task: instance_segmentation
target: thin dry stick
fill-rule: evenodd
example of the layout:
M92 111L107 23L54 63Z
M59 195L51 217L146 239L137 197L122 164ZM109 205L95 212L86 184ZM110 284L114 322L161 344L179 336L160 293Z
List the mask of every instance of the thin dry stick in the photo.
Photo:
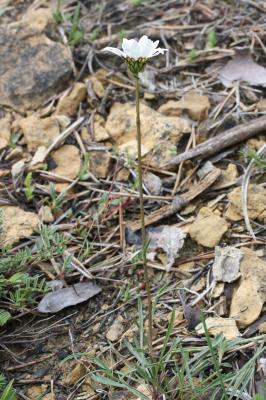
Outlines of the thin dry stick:
M148 311L149 327L148 342L149 352L152 356L152 340L153 336L152 323L152 301L151 292L148 273L147 256L147 247L145 227L144 203L143 190L142 173L141 150L141 138L140 115L140 111L139 88L139 80L138 76L135 76L135 90L136 112L136 123L137 133L138 155L138 161L137 165L138 169L139 198L140 208L141 230L142 248L142 252L144 272L144 276L145 284L147 292L148 304Z
M181 162L179 166L177 175L174 187L171 194L173 197L176 193L180 182L182 170L184 164L184 160L183 162ZM192 131L186 147L185 151L188 151L193 141L193 137L195 133L195 129L196 128L192 127Z
M226 131L200 144L194 148L183 153L175 157L164 166L167 167L170 165L177 165L184 161L198 157L202 158L206 158L219 152L226 148L233 146L248 139L253 136L265 130L266 128L266 116L262 116L246 123L233 128Z

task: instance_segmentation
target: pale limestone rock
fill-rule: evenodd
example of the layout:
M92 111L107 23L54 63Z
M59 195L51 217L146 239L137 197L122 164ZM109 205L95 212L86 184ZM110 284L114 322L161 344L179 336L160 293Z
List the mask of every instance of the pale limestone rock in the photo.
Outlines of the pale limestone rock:
M26 393L27 393L28 398L32 399L43 398L42 395L47 391L48 385L44 384L40 385L37 385L31 386L31 387L27 389Z
M124 154L125 156L130 158L133 159L137 158L137 149L138 143L136 139L133 139L119 146L119 152ZM149 153L150 150L142 144L141 145L141 152L142 158Z
M265 289L266 285L266 262L258 257L257 257L256 253L251 250L246 248L242 248L244 256L240 264L240 268L241 276L239 285L234 290L231 303L230 316L236 320L239 327L243 328L250 325L252 323L258 318L262 310L263 305L266 300L266 293Z
M195 221L191 225L189 229L189 233L192 239L196 241L197 243L202 245L206 247L214 248L220 241L223 235L228 229L228 225L224 219L218 215L217 215L211 210L205 207L203 207L200 211Z
M212 189L216 190L219 189L223 189L233 185L235 183L238 176L238 173L237 168L235 164L229 164L227 167L227 169L222 171L221 175L217 180L213 186L212 184Z
M208 317L205 321L207 328L208 333L212 336L215 336L222 333L227 340L231 340L235 339L240 336L241 336L236 324L236 321L232 318L212 317ZM204 331L203 324L201 323L195 327L196 331L198 335L204 335Z
M54 29L56 29L56 25L55 18L54 20L52 9L48 8L41 7L37 9L28 10L23 16L22 20L17 23L18 26L23 27L26 29L30 29L35 35L40 34L46 32L50 32Z
M172 160L173 156L177 155L176 154L176 146L170 142L166 141L162 141L156 146L154 146L153 150L147 154L146 155L142 153L143 161L146 164L150 165L151 167L158 168L162 167L165 168L163 164L167 163Z
M86 369L84 365L80 363L78 363L69 374L65 377L63 381L64 385L69 386L71 386L77 383L77 381L83 377L86 373Z
M210 106L210 103L208 97L204 95L201 95L192 91L186 94L178 101L171 100L164 104L159 107L158 111L166 115L173 116L179 116L183 110L188 112L188 114L191 118L195 120L200 121L207 119Z
M85 82L89 81L91 82L94 93L98 96L96 97L103 98L105 95L105 90L103 85L99 79L98 80L96 76L92 76Z
M257 110L260 112L265 112L266 110L266 99L264 98L260 100L257 104Z
M173 158L173 152L183 133L191 131L187 121L177 117L170 117L164 116L146 105L140 104L142 141L143 149L142 156L147 155L145 159L152 166L158 166L168 161L169 157ZM114 103L106 123L105 127L114 145L125 153L127 148L129 153L136 157L137 152L136 129L136 118L135 105L130 103L123 104L119 103Z
M109 135L105 128L105 122L104 118L100 115L99 114L95 114L94 119L94 137L95 141L99 142L104 141L109 139Z
M266 332L266 322L264 322L260 324L259 327L259 332L263 334L265 334Z
M18 207L12 206L2 206L0 209L2 213L3 223L1 226L0 235L0 244L3 246L9 245L18 242L22 238L26 238L30 236L38 227L39 223L39 219L37 215L31 212L27 212L23 210Z
M109 329L106 334L106 337L109 341L114 342L118 340L122 335L124 331L123 319L120 315L113 323Z
M72 145L68 145L66 144L61 147L53 153L52 157L57 165L58 166L49 172L51 172L57 175L73 180L79 175L81 166L81 162L79 150L76 146Z
M44 146L39 146L36 151L30 163L31 166L33 166L43 162L44 161L47 150L48 149Z
M49 147L60 134L60 125L57 118L55 117L39 118L35 116L32 116L18 120L18 124L21 129L23 133L27 143L27 147L29 151L36 151L40 145L41 146Z
M92 150L88 150L89 156L88 167L88 171L92 173L96 178L106 178L110 172L111 160L111 156L107 149L100 147L102 148Z
M43 222L47 223L55 221L51 210L49 206L42 206L39 211L38 214L40 221Z
M73 116L75 115L81 102L85 100L87 96L87 92L86 85L83 83L77 82L74 86L70 93L65 96L61 97L56 108L56 114L60 115L64 115Z
M167 116L180 116L182 113L182 107L180 106L180 102L176 100L170 100L158 107L158 112L159 112Z
M191 290L195 292L201 292L204 288L205 290L206 285L206 281L204 277L200 277L191 287Z
M266 189L262 185L254 184L250 184L248 188L247 206L248 210L248 214L250 219L257 219L258 221L265 222L266 220ZM243 218L242 209L242 187L238 187L231 191L228 195L229 207L225 215L229 219L235 221L239 220Z
M42 396L42 400L56 400L55 395L51 393L46 394L43 398Z
M11 135L11 115L9 114L8 113L5 117L0 119L0 150L7 146L9 144Z
M223 294L224 290L224 286L225 286L223 282L216 282L216 283L213 289L211 290L210 295L211 298L216 299L218 298Z

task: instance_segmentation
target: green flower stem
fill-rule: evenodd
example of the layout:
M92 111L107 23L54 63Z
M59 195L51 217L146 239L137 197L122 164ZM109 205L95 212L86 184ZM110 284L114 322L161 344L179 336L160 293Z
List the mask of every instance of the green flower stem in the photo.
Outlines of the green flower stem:
M136 123L137 133L138 155L138 175L139 195L141 226L142 253L143 258L144 276L145 284L147 293L148 303L148 318L149 322L148 333L148 345L150 356L152 356L152 348L153 328L152 324L153 320L153 308L151 292L148 270L147 261L147 245L145 228L144 211L144 205L142 177L142 172L141 149L141 138L140 115L140 111L139 88L139 80L138 75L135 75L135 90L136 112Z

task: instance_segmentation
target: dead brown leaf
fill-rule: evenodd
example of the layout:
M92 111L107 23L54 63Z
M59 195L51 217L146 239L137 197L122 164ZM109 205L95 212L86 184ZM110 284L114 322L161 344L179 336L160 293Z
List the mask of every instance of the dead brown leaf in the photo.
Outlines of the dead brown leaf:
M228 62L219 72L219 77L222 83L227 87L231 85L235 81L244 81L248 83L253 86L266 86L266 68L254 62L249 52L245 50L237 51L233 59Z
M38 311L42 313L52 313L57 312L67 307L71 306L76 305L85 301L101 292L101 288L91 282L82 282L66 288L56 290L45 295L41 301L38 306Z

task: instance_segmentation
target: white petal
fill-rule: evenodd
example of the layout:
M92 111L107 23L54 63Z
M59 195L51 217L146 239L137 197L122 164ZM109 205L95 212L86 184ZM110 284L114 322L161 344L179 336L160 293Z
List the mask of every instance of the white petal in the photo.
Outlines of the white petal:
M121 57L126 57L126 54L122 51L119 49L112 47L106 47L100 51L110 52L117 55Z
M129 39L124 38L122 44L122 48L124 52L127 56L131 57L131 54L132 50L137 44L136 40L132 39L128 40Z
M139 40L139 45L143 46L143 45L147 46L145 45L151 41L152 42L146 35L145 35L143 35Z
M159 43L159 40L158 40L154 42L153 42L151 46L150 45L149 57L151 57L154 52L155 52L157 47Z
M145 35L141 37L139 41L139 46L141 50L140 49L141 54L141 58L142 57L148 58L151 53L152 55L152 53L154 49L158 44L154 47L154 42L151 40ZM157 42L159 43L158 40Z

